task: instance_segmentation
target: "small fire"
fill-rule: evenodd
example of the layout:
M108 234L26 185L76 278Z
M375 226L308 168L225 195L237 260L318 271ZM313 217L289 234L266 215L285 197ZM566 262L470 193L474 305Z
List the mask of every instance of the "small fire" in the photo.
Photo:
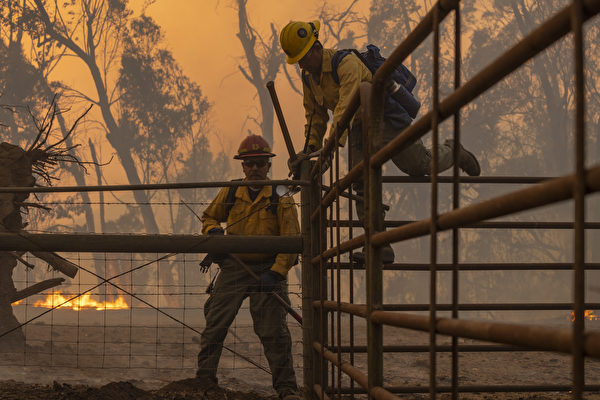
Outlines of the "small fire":
M595 314L594 310L585 310L584 313L584 319L591 321L594 320L600 320L600 315L596 314ZM571 312L569 318L571 322L574 322L575 321L575 317L574 312Z
M124 298L120 295L114 302L107 301L99 302L91 298L89 293L84 294L71 301L66 301L69 299L63 296L60 291L56 291L49 295L48 295L46 299L35 302L32 306L51 308L60 305L60 308L70 308L77 311L85 309L106 310L128 309L129 307Z

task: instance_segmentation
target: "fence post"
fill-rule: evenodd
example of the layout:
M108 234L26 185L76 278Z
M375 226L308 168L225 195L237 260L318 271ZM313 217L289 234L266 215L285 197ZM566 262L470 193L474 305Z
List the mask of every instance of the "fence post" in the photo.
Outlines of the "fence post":
M311 169L314 163L305 160L301 166L301 181L310 181L311 185L303 187L301 193L301 225L303 242L302 261L302 306L303 324L302 328L303 336L303 372L304 394L305 399L316 399L314 392L315 383L319 385L325 390L326 386L326 371L322 371L322 363L312 344L320 339L322 329L326 329L319 316L315 314L313 302L319 298L321 280L319 276L319 270L318 266L313 265L311 260L319 253L320 243L323 239L323 234L319 228L319 221L311 221L312 212L320 205L319 186L315 178L311 176ZM325 332L323 337L327 337Z
M381 166L371 166L370 158L382 145L383 111L383 86L380 93L375 92L375 87L368 83L362 83L360 89L362 112L363 128L363 159L365 167L365 237L366 263L366 275L367 291L366 295L367 315L370 315L373 311L382 310L383 298L383 283L382 264L380 247L375 247L371 241L371 235L383 231L382 182L382 171ZM369 399L373 398L370 392L373 387L383 387L383 329L382 325L367 319L368 355L368 373Z

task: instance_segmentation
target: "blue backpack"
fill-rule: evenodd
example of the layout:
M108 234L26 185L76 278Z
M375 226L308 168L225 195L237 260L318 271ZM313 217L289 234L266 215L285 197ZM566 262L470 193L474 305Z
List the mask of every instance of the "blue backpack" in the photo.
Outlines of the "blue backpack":
M412 93L417 82L416 78L407 67L402 64L391 74L392 87L390 92L390 98L394 100L414 119L419 111L421 104ZM337 72L337 68L343 58L352 52L367 66L373 75L386 59L380 53L380 49L373 44L369 44L366 51L362 52L355 49L344 49L336 51L332 58L332 73L333 79L339 86L339 77Z

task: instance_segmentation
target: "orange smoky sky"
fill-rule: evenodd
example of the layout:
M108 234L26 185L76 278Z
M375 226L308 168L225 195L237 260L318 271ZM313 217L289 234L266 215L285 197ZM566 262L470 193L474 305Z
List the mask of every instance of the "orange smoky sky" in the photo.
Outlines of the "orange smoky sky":
M234 0L157 0L146 9L146 14L150 16L161 26L164 36L164 44L172 53L186 75L199 85L211 105L209 140L213 151L223 150L228 156L233 156L241 139L251 129L253 133L260 133L258 125L251 120L261 121L260 107L255 88L243 76L239 70L239 65L244 65L244 53L240 42L237 37L238 27L237 11ZM323 3L318 0L248 0L246 9L252 26L268 41L271 33L270 23L273 23L278 31L291 20L312 20L317 18ZM291 90L282 69L274 80L286 121L296 148L300 149L304 141L303 135L304 115L301 96ZM80 60L73 58L60 66L53 77L71 84L77 81L76 86L89 94L92 99L97 97L89 73ZM274 150L278 157L274 159L273 178L285 177L287 173L287 151L276 118L274 132ZM367 17L371 0L359 0L354 9ZM109 143L97 143L103 158L108 159L112 150ZM328 1L329 6L340 10L348 5L344 0ZM137 13L141 12L143 0L133 0L131 4ZM290 69L291 76L296 76L294 70ZM115 184L121 178L115 177ZM108 171L109 177L114 175Z
M211 144L215 150L222 149L229 155L233 155L241 138L251 129L255 133L260 133L258 127L248 118L260 118L260 107L255 89L242 75L237 66L244 63L242 46L236 35L238 31L237 11L233 6L233 0L158 0L147 11L164 30L167 45L188 76L198 83L213 106L211 118ZM278 31L291 20L311 20L317 17L322 1L312 0L300 2L293 0L248 0L247 8L250 23L267 40L270 36L270 23L274 24ZM284 74L282 70L274 81L287 123L297 150L303 145L304 112L301 97L290 89ZM274 130L274 149L278 157L274 161L274 177L286 174L287 152L276 120ZM363 0L357 9L366 13L371 0ZM337 0L340 5L347 3Z

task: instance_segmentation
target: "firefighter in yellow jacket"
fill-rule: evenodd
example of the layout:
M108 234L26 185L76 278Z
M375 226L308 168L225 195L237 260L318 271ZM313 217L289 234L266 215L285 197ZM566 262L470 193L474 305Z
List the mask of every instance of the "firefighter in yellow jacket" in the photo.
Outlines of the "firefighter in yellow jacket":
M225 254L211 254L212 260L220 265L221 271L217 278L213 289L204 307L206 325L201 338L201 349L198 355L198 377L217 381L216 373L225 337L244 299L250 297L250 312L253 320L254 330L260 339L272 374L272 383L280 398L287 400L300 399L293 367L290 333L286 323L286 309L269 293L274 291L289 303L286 278L289 270L295 263L297 254L235 254L242 260L260 277L259 283ZM212 235L236 235L300 235L297 211L291 196L276 196L273 186L242 186L235 188L223 188L202 215L202 233ZM270 157L274 156L269 145L260 135L250 135L243 140L234 159L241 159L245 180L252 181L268 180L267 175L271 166ZM227 224L225 230L220 226L223 221Z
M353 94L359 87L361 82L372 82L372 73L356 54L352 53L342 58L336 66L335 76L333 59L337 49L325 49L318 39L320 24L317 20L311 22L293 21L287 24L280 33L280 44L286 55L286 62L290 64L298 63L302 70L303 92L303 103L306 117L305 134L308 140L306 149L298 154L297 160L305 159L307 153L311 153L321 148L329 120L329 111L333 112L330 136L349 104ZM425 147L420 138L406 148L392 157L393 163L401 170L411 176L422 176L431 174L431 151ZM382 134L383 145L390 142L412 123L412 117L402 104L389 100L389 95L384 108L384 128ZM352 157L352 168L362 160L362 130L360 118L355 115L350 130L350 150ZM480 166L474 155L460 146L458 167L472 177L480 174ZM438 173L453 166L453 142L449 140L438 146ZM391 263L394 259L394 253L389 245L382 249L382 258L384 263ZM359 196L363 197L363 184L359 182L353 186ZM361 220L364 213L363 204L357 204L357 212ZM364 252L354 253L354 257L364 261ZM338 144L343 146L347 139L345 131ZM297 163L291 163L290 168L296 168Z

